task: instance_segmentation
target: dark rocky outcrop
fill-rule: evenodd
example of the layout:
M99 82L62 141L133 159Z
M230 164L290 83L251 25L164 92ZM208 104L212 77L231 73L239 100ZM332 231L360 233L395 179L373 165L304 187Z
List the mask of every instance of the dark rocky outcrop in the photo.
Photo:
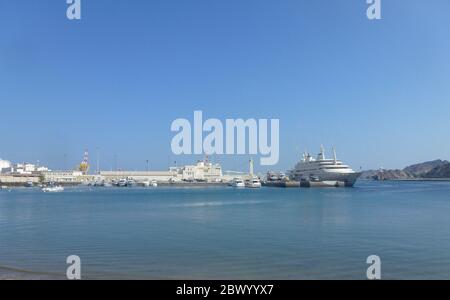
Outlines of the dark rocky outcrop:
M401 170L383 170L385 169L377 170L372 170L364 171L361 176L360 179L385 180L400 180L417 179L446 178L450 178L450 162L441 159L432 161L416 164L409 166Z
M450 178L450 164L448 161L446 164L438 166L434 168L430 171L423 175L425 176L422 177L427 178Z
M448 161L440 160L441 159L437 160L416 164L412 165L405 168L402 170L408 173L413 175L415 177L422 177L434 169L450 163Z

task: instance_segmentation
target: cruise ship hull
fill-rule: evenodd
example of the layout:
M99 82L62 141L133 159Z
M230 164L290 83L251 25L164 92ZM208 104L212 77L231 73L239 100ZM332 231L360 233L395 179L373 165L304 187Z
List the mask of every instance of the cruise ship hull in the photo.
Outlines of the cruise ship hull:
M290 173L290 178L302 182L315 182L333 186L341 186L352 187L361 174L361 172L356 172L347 165L344 164L336 158L336 153L333 147L333 159L326 159L323 146L320 152L315 160L309 153L305 152L302 159Z
M359 177L361 174L361 172L347 173L337 173L323 172L320 174L316 174L315 178L317 181L330 183L331 182L335 182L343 184L346 187L353 187L356 181ZM302 176L300 176L294 179L301 181L311 181L311 178Z
M344 174L332 173L328 173L324 172L323 174L319 176L320 181L335 181L344 183L345 187L353 187L357 179L358 179L361 174L361 172L349 173Z

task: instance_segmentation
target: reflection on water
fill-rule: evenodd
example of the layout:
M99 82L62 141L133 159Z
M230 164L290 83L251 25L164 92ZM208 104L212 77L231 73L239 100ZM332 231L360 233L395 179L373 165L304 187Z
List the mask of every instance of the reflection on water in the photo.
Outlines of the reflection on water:
M365 259L374 253L382 258L382 278L450 278L450 182L359 182L355 188L295 189L264 188L259 190L224 188L191 189L185 188L98 188L76 187L57 194L43 193L36 189L14 189L10 192L0 190L0 278L49 277L64 275L66 269L65 258L73 253L81 257L83 278L102 278L263 279L332 279L337 278L364 279L367 266Z

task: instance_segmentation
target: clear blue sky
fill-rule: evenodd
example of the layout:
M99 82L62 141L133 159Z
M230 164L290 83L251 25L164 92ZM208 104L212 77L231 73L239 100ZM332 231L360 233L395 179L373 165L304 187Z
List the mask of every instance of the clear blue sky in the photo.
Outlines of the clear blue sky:
M356 168L396 168L417 162L439 158L450 159L450 0L382 0L382 21L369 21L366 17L366 0L281 0L162 0L158 1L82 0L82 21L68 21L65 16L66 0L0 0L0 105L1 124L0 157L14 161L39 161L56 169L77 164L82 158L83 150L88 147L93 162L99 147L102 169L111 169L116 154L119 168L143 169L148 158L152 169L165 169L171 161L190 163L195 157L173 157L170 148L170 122L179 117L192 119L193 110L203 110L205 118L280 118L280 163L272 169L285 170L292 167L305 147L316 154L320 144L336 146L339 157ZM227 169L245 168L246 157L225 157L217 157Z

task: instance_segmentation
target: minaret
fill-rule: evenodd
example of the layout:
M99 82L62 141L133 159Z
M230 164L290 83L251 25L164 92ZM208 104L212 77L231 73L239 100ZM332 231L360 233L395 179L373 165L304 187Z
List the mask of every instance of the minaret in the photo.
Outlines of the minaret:
M250 159L249 164L249 174L251 178L253 178L254 170L254 166L253 159Z

